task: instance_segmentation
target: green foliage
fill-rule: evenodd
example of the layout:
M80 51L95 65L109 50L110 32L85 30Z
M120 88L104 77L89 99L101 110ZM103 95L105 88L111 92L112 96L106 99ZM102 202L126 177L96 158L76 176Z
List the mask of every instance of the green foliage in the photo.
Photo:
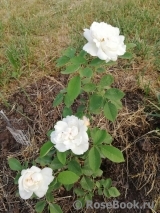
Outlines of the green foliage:
M64 172L60 172L58 176L58 181L63 184L65 185L69 185L74 183L78 181L79 177L79 176L74 173L70 171L62 171Z
M57 61L57 62L56 66L59 67L66 65L65 64L69 62L70 58L66 56L64 56L60 57Z
M79 68L80 67L79 64L72 64L68 66L67 66L66 70L61 72L63 74L70 74L76 72Z
M95 128L91 130L91 137L93 141L93 144L97 145L102 143L108 140L111 140L107 138L110 136L108 135L110 134L107 134L106 130L101 130L97 128Z
M94 187L94 182L88 177L82 177L81 182L80 180L81 187L85 190L92 191Z
M45 143L44 143L40 149L40 157L45 157L43 156L47 155L47 153L51 150L54 145L52 142L48 141Z
M54 170L60 169L64 166L63 165L59 160L58 157L55 157L51 162L50 167Z
M95 172L98 170L101 164L101 159L100 154L96 147L92 147L89 152L89 164L92 170Z
M132 59L133 57L133 56L130 52L126 52L123 56L120 56L120 58L125 59Z
M36 203L35 209L37 213L42 213L46 205L46 201L42 200L44 201L40 201Z
M90 96L89 103L89 109L91 113L97 113L98 110L100 110L103 104L103 100L102 96L99 95L95 93L94 94Z
M76 52L76 49L71 47L70 47L66 49L63 54L68 57L71 58L73 58Z
M95 90L96 86L94 83L89 83L85 84L82 88L85 92L93 92Z
M111 197L117 197L121 194L120 193L116 187L112 187L108 189L108 191Z
M22 170L22 166L20 162L15 158L9 158L8 161L9 166L11 170L17 171L21 171Z
M72 113L72 109L69 107L68 109L68 107L64 107L62 114L64 118L65 117L69 115L70 115L74 114Z
M78 76L73 77L69 82L68 84L67 91L68 98L72 101L74 101L80 93L81 87L81 82L79 74Z
M107 102L104 107L104 114L107 119L113 122L114 122L117 116L118 112L117 107L113 104L111 102Z
M50 213L63 213L61 207L58 205L53 203L53 204L50 203L49 205Z
M91 78L93 74L93 72L91 68L83 68L85 69L81 69L80 72L80 76L83 77Z
M53 107L55 107L62 103L63 99L63 95L64 97L63 93L59 93L56 97L53 103Z
M82 170L80 164L75 160L71 160L68 165L68 170L73 172L79 176L82 175Z
M99 86L103 88L110 86L114 81L114 79L112 75L106 75L102 77L98 85Z
M124 162L124 158L122 152L118 149L112 146L107 145L103 145L102 147L101 145L101 153L106 157L113 162L120 163L120 162Z
M57 151L57 156L59 161L64 165L65 165L66 161L67 153L65 152L61 152Z

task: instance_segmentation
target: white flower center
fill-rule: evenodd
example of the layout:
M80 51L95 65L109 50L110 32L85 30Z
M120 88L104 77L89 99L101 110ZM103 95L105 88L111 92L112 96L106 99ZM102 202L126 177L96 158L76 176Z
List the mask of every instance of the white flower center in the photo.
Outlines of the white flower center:
M26 178L24 180L24 185L26 189L29 189L31 187L38 186L41 182L43 179L42 175L39 173L35 173L37 172L34 173L30 175Z
M72 140L77 136L78 132L78 128L75 126L71 126L73 127L69 127L64 131L62 132L61 137L65 140Z

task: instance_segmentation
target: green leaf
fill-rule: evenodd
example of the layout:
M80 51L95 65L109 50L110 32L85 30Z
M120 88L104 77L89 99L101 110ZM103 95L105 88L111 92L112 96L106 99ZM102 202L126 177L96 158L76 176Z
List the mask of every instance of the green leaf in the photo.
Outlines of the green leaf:
M89 78L84 78L83 80L82 78L82 83L85 84L86 84L90 83L91 79Z
M131 43L127 43L126 46L127 46L127 50L131 49L137 46L135 45L137 44Z
M50 213L63 213L62 210L59 205L55 204L51 204L50 202L49 206L50 210Z
M50 164L52 160L52 156L49 156L47 155L43 157L39 157L36 159L36 163L38 163L42 166L45 166Z
M52 193L52 191L47 192L49 191L47 191L46 195L44 196L46 196L46 200L49 202L53 202L54 201L54 197Z
M10 158L9 160L8 158L8 163L11 170L17 171L21 171L22 169L21 163L15 158Z
M51 150L54 145L52 142L48 141L49 142L44 143L42 147L40 149L40 157L45 157L43 156L47 155L47 153Z
M68 191L70 191L74 185L75 184L71 184L69 185L64 185L65 189Z
M85 69L80 70L80 73L81 77L85 77L89 78L92 77L93 73L92 69L88 68L83 68Z
M89 165L84 165L86 166L82 167L82 170L83 174L87 176L91 176L93 174L93 170L91 169Z
M50 167L54 170L55 170L59 169L63 167L63 165L56 156L51 163Z
M90 112L93 113L95 112L102 107L103 103L103 98L97 94L95 92L91 97L90 95L89 106Z
M109 102L105 104L104 109L104 114L107 119L113 122L114 122L117 116L118 112L118 111L115 105L110 102Z
M88 177L83 177L80 182L81 185L83 189L90 191L92 191L92 190L94 187L94 182Z
M55 107L62 103L63 99L63 94L61 93L59 93L56 97L53 103L53 107Z
M64 100L64 102L66 106L67 107L69 108L73 103L74 101L73 99L72 101L68 94L66 94Z
M59 161L64 165L65 165L66 161L66 152L61 152L57 151L57 156Z
M85 84L82 88L85 92L93 92L95 90L96 86L94 83L87 83L89 84Z
M58 182L56 178L54 178L54 179L49 186L47 193L51 193L55 190L59 189L61 187L61 183Z
M56 66L58 67L63 66L69 62L70 58L66 57L67 56L63 56L59 58L56 62L57 62Z
M79 75L74 77L69 81L67 89L67 93L70 99L71 100L72 100L76 99L79 94L80 94L81 88L81 82L80 77Z
M80 164L75 160L71 160L68 165L69 172L70 171L71 171L78 175L78 176L82 175L82 170Z
M74 48L69 47L69 48L66 49L63 54L68 57L70 58L74 57L75 53L76 53L76 49Z
M63 117L65 117L69 115L72 115L73 113L71 108L65 107L64 108L62 113L63 115Z
M44 201L40 201L36 203L35 209L37 213L42 213L45 207L46 203L46 201L42 200Z
M92 66L98 66L106 63L105 62L105 61L98 58L96 58L94 59L90 62L91 67Z
M83 196L85 193L83 189L79 188L74 188L74 193L78 196Z
M122 153L118 148L112 146L106 145L102 145L101 147L101 151L103 155L113 162L114 162L118 163L123 162L125 161Z
M111 187L112 186L112 182L111 178L109 178L105 180L103 184L104 188L108 188L107 189Z
M119 56L120 58L125 59L132 59L133 57L131 53L130 52L126 52L123 56Z
M111 144L113 140L112 136L108 133L106 135L106 139L105 137L104 143L109 144Z
M67 66L66 70L65 70L60 73L65 74L70 74L76 72L79 68L79 64L74 64Z
M85 195L85 200L86 202L90 200L92 200L92 199L94 195L92 192L89 193Z
M53 131L54 130L49 130L47 133L47 137L50 138L50 136Z
M97 180L96 183L97 188L100 188L101 186L101 185Z
M106 130L102 130L98 128L95 128L91 130L91 135L93 142L95 145L100 144L104 142L107 136L107 134Z
M111 100L111 102L115 105L117 109L122 109L123 106L121 101L119 100Z
M97 171L92 174L92 175L94 178L97 177L101 177L103 173L104 172L100 169L97 170Z
M120 193L116 187L112 187L108 189L108 191L111 197L117 197L121 194Z
M110 198L111 197L109 193L108 189L104 189L103 192L103 194L106 196L104 197Z
M94 147L92 147L89 152L89 164L92 170L95 172L99 169L101 162L101 158L98 150Z
M86 51L82 50L81 50L79 54L79 56L85 57L84 56L88 53Z
M75 56L75 57L71 59L71 63L79 65L84 64L87 62L85 58L81 56Z
M98 191L98 195L103 195L103 192L101 188L99 188Z
M21 173L18 173L14 179L14 184L18 184L18 181L21 175Z
M74 173L70 171L62 171L64 172L59 173L58 177L58 181L63 184L65 185L69 185L74 183L78 181L79 177L79 176Z
M100 68L102 67L96 69L98 70L95 70L99 73L101 73L107 70L104 68Z
M114 77L113 76L108 74L108 75L103 76L101 79L99 84L98 85L98 86L103 87L103 88L111 85L114 81Z
M106 63L106 66L112 66L116 64L116 61L110 61Z
M110 100L116 101L122 99L123 98L125 94L120 90L116 88L110 88L112 89L108 89L105 94L105 97Z

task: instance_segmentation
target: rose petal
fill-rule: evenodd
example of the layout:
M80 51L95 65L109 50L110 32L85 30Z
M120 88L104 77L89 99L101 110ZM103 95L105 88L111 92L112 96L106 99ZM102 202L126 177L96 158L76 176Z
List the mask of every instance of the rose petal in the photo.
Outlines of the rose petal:
M76 148L71 149L74 154L78 155L85 154L83 153L87 151L89 147L89 143L85 143L83 144L82 144L78 146L74 147Z
M25 199L29 199L32 195L34 193L30 191L20 190L19 190L19 193L21 198L27 200Z
M106 60L107 59L107 55L103 52L101 48L98 49L97 57L101 59L102 60Z
M30 171L36 172L40 172L41 170L41 169L35 166L32 166L30 169Z
M55 146L56 149L60 152L64 152L68 150L68 148L62 143L57 143Z
M66 127L67 129L67 123L63 121L58 121L55 126L54 125L55 130L60 130L61 131L65 130Z
M89 41L87 42L92 42L93 38L92 37L89 29L84 29L84 34L83 32L84 37Z
M88 43L84 45L83 50L92 55L93 56L97 56L98 49L95 44L96 43L89 43L88 41Z
M52 169L50 168L43 168L41 172L42 176L43 174L43 179L45 183L49 185L53 180L54 178L52 175Z
M39 189L34 192L39 198L43 197L46 193L48 189L48 186L44 184L42 184L41 187L37 188Z

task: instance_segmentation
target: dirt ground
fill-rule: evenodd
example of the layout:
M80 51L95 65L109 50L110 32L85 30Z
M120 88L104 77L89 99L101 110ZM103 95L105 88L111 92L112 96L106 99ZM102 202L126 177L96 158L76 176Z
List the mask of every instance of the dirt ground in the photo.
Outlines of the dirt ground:
M125 92L126 95L123 99L123 108L120 112L117 119L114 123L105 120L104 116L97 116L93 117L93 123L102 128L105 128L114 137L113 145L123 150L125 158L125 163L115 164L106 159L102 162L103 178L107 178L111 177L113 181L113 185L117 187L122 194L116 199L120 202L133 202L133 199L141 204L145 202L154 202L156 212L160 212L160 201L158 201L160 193L160 136L155 131L157 127L160 127L160 119L151 117L146 114L144 107L144 94L142 90L137 87L134 80L125 76L125 80L128 85L132 82L131 86L126 87ZM6 123L0 118L0 179L0 212L21 213L25 212L30 213L35 212L34 207L36 203L36 199L25 201L16 196L17 186L13 183L16 172L10 171L7 161L7 157L15 157L21 161L27 160L31 161L37 157L39 153L39 148L47 139L46 132L53 128L54 124L61 118L61 114L62 106L57 108L53 108L52 104L55 97L59 90L63 88L67 81L66 76L60 76L54 77L44 77L32 84L18 90L10 97L6 104L0 104L0 110L3 110L14 126L21 129L29 132L31 142L31 146L24 146L16 142L6 128ZM58 203L65 213L80 212L106 212L108 210L93 209L75 211L72 205L76 199L72 192L68 193L63 188L54 195ZM128 212L140 212L149 213L153 211L147 209L143 210L135 209L111 209L107 212L115 213ZM94 201L104 201L103 197L95 195ZM123 83L116 86L123 90ZM110 199L106 201L111 201L114 199ZM47 213L47 209L43 212Z

